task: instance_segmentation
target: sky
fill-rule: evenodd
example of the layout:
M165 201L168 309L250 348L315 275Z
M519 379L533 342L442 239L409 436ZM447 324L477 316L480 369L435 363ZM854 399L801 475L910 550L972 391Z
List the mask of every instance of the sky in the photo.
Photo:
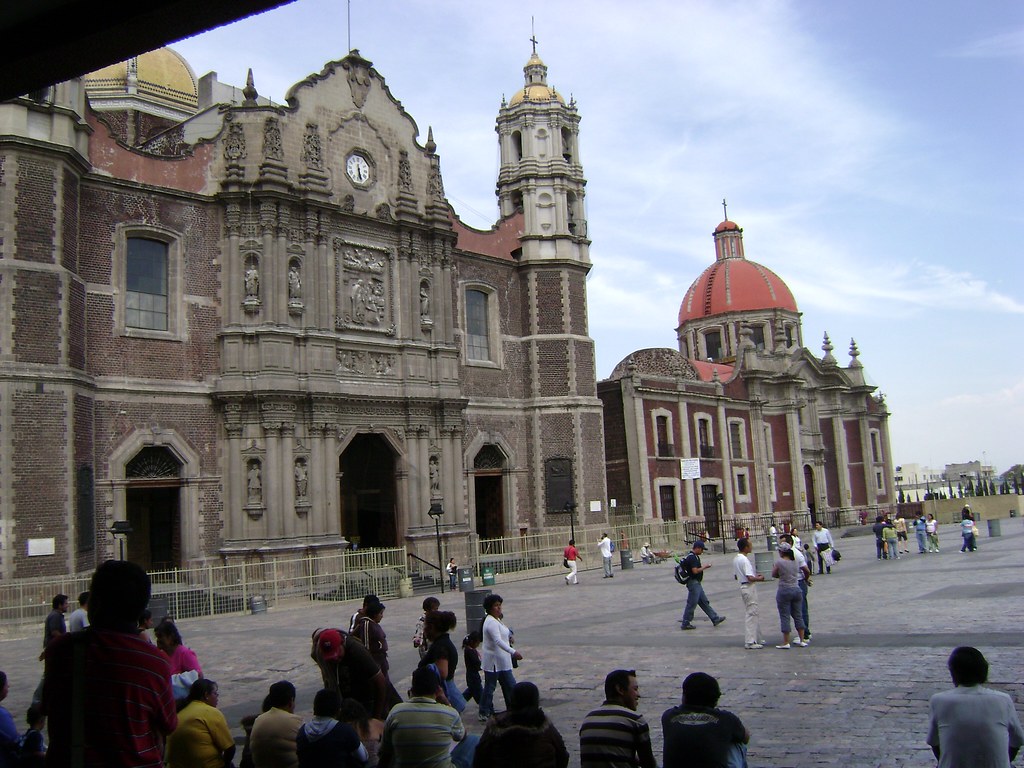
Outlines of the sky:
M199 76L215 70L221 82L242 85L251 66L259 93L283 104L288 89L353 47L368 58L418 125L421 144L432 126L448 198L465 223L487 229L499 216L494 191L499 159L494 123L502 99L521 89L533 33L553 87L575 97L581 117L580 156L587 181L586 209L593 267L588 280L590 333L596 344L599 379L636 348L676 346L677 310L688 287L714 259L712 231L723 218L722 199L743 231L747 258L769 267L788 283L802 311L804 344L818 355L826 331L843 366L853 337L871 381L886 395L894 461L941 468L947 463L981 460L1001 470L1024 460L1024 351L1024 275L1019 227L1024 216L1024 88L1024 4L1014 0L896 3L886 0L677 0L624 3L605 0L496 3L467 0L351 0L299 0L289 5L174 44Z

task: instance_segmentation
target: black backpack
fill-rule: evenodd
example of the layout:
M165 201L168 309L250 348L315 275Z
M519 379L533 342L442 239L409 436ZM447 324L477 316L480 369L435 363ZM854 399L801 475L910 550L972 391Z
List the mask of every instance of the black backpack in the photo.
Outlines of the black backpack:
M692 574L689 568L683 566L686 559L684 556L684 559L677 563L674 569L674 575L675 579L679 584L683 585L687 584Z

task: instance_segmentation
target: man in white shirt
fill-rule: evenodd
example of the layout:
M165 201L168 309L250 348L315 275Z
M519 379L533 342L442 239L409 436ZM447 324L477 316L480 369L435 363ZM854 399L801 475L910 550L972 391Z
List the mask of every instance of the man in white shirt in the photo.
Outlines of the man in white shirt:
M1012 699L1008 694L984 687L988 674L988 662L980 651L972 647L957 647L950 656L948 666L955 688L933 695L930 700L930 723L927 741L938 760L938 768L1009 768L1024 742L1024 733Z
M750 561L749 556L752 551L752 546L748 538L741 538L736 542L739 550L733 561L735 575L740 584L741 596L745 609L745 649L754 650L763 648L760 638L757 592L757 582L764 581L764 576L756 573Z
M72 612L68 618L68 632L81 631L89 626L88 614L87 613L88 607L89 591L83 591L78 597L79 606L76 610Z
M603 560L604 578L613 578L612 567L612 543L607 533L603 533L602 538L599 542L598 547Z
M825 528L822 523L819 521L815 523L815 529L812 535L812 539L817 553L818 567L818 574L820 575L825 572L831 573L832 559L831 553L834 543L829 529Z

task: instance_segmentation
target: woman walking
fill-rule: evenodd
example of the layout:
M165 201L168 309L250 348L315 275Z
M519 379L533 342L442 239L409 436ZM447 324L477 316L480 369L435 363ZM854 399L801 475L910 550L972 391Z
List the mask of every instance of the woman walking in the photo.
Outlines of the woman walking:
M512 690L516 683L512 670L514 660L522 660L522 655L511 646L510 639L511 632L503 622L503 601L500 595L492 594L485 597L483 605L486 615L483 625L483 657L482 661L485 679L482 697L479 707L479 720L485 721L494 714L493 699L495 688L500 684L507 709L510 705Z
M782 644L776 646L777 649L790 649L791 621L795 626L799 638L791 644L801 647L809 645L805 640L805 627L802 614L803 596L797 582L800 573L803 569L805 579L809 579L811 574L808 568L798 566L791 545L787 542L780 542L778 546L778 558L773 565L772 576L779 579L776 601L780 619L780 627L782 634Z
M961 512L962 519L960 524L963 541L963 545L961 549L961 553L968 551L972 552L977 550L977 530L973 514L968 506L964 506Z

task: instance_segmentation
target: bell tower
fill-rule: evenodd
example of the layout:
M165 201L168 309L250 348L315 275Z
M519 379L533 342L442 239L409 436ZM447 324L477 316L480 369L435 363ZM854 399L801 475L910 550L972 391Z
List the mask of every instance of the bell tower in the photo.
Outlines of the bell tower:
M547 82L547 67L537 54L535 47L523 70L525 83L508 102L503 99L496 121L501 161L496 190L502 218L520 215L517 268L525 308L522 325L524 358L524 407L529 417L533 486L530 490L532 508L541 511L546 525L568 524L567 509L576 504L578 523L606 520L603 439L602 408L596 392L596 357L587 321L586 278L591 268L584 204L585 181L579 157L579 115L574 100L567 101Z
M543 259L571 259L589 264L587 229L584 205L585 180L579 157L579 114L574 100L567 101L547 82L547 67L537 54L534 40L534 51L524 67L524 86L507 102L503 99L497 119L501 162L496 189L502 218L522 210L525 222L522 240L522 257L524 261Z

